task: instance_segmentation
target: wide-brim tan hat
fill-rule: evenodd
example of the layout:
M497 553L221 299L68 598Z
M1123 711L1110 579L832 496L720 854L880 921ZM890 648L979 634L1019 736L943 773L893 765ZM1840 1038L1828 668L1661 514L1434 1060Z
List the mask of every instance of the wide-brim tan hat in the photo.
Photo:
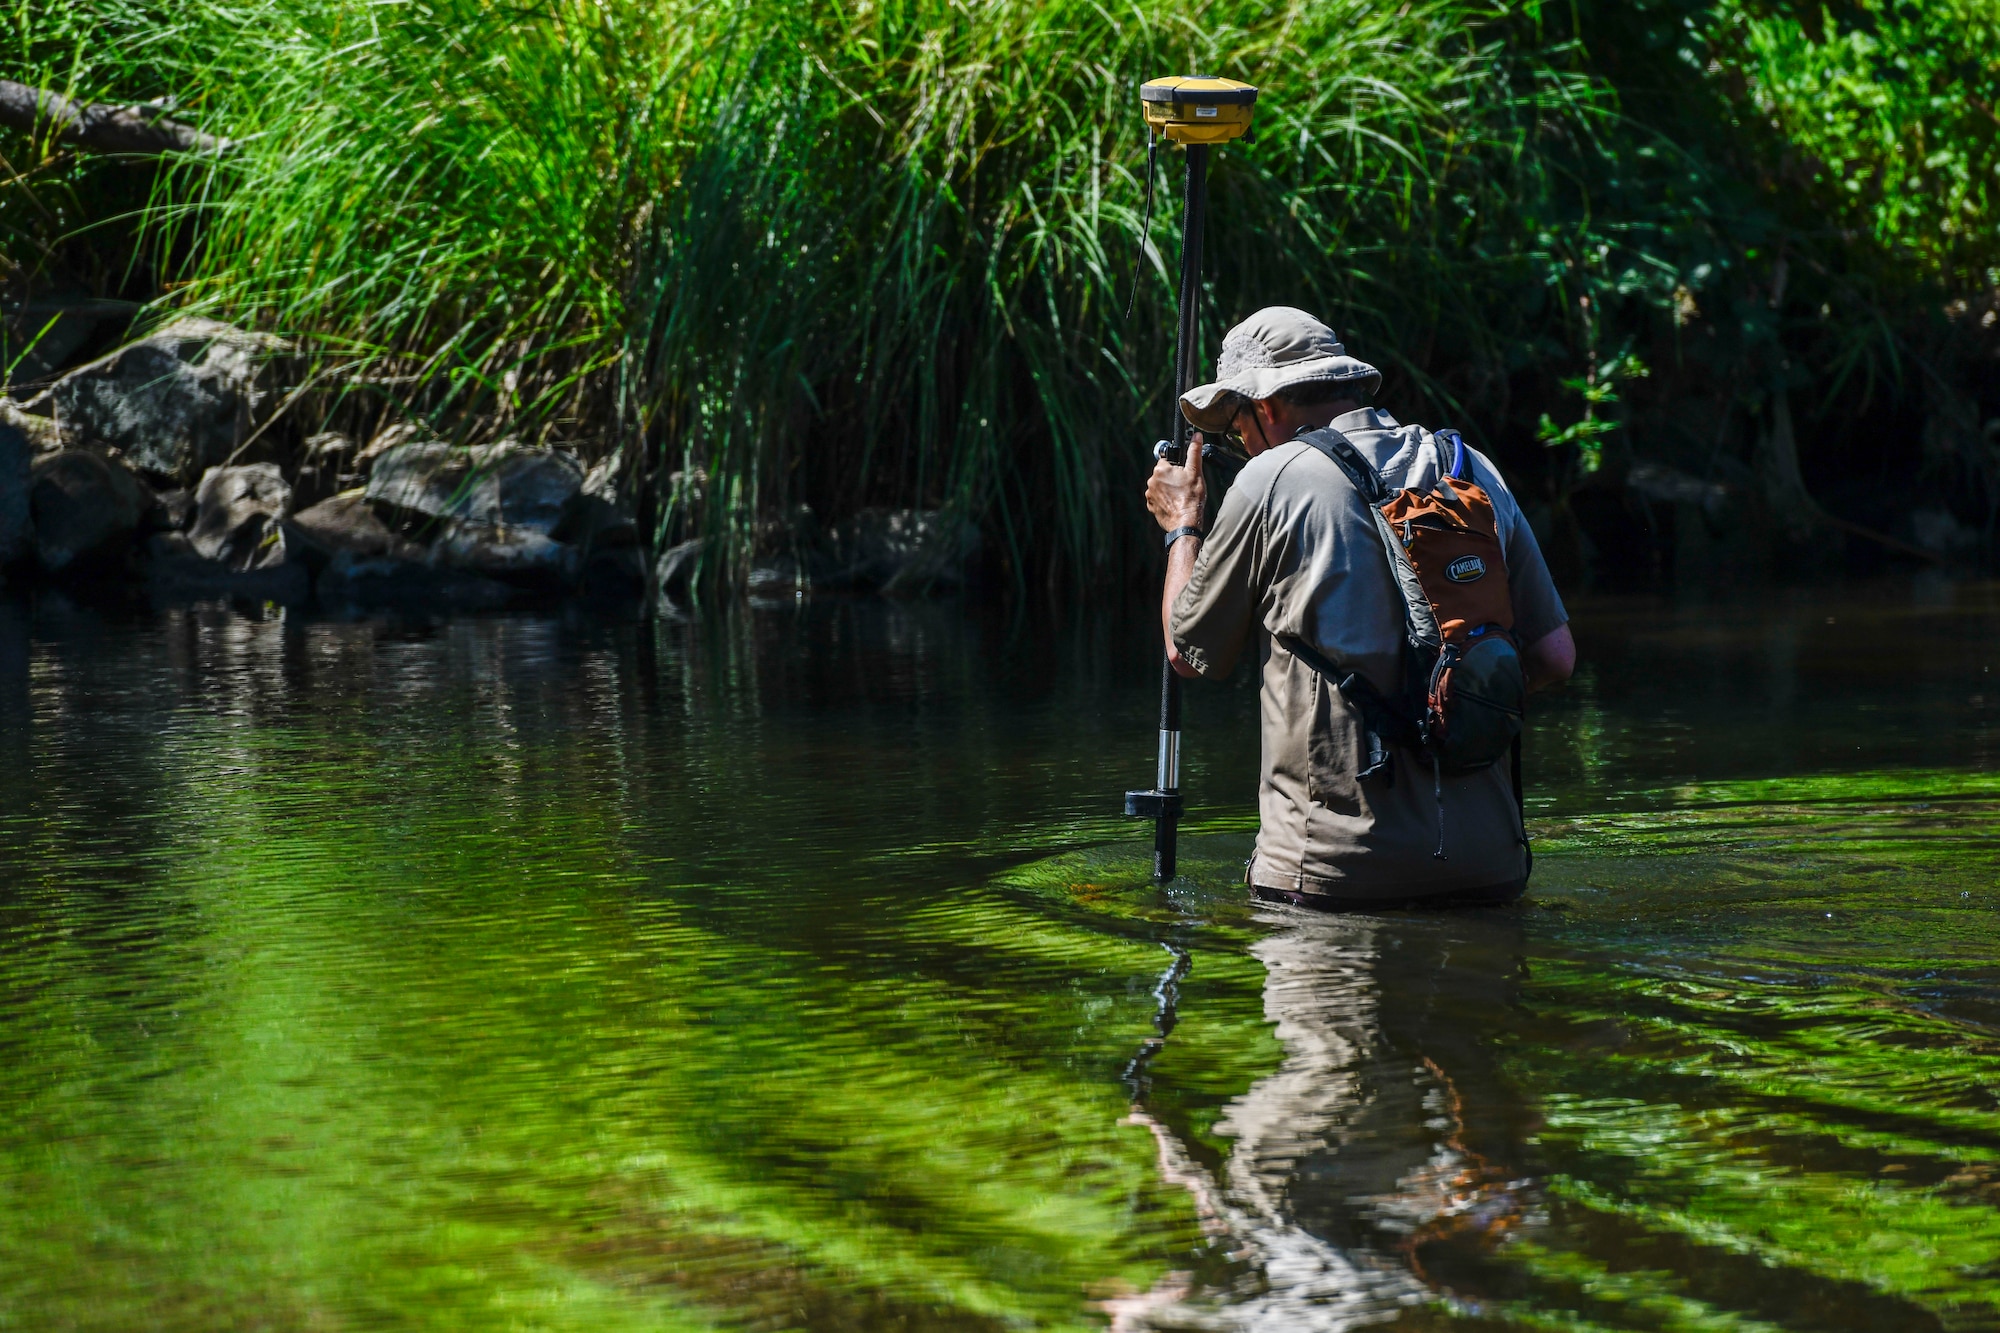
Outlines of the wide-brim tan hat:
M1218 356L1216 381L1188 390L1180 399L1182 413L1196 429L1213 433L1226 432L1245 401L1270 398L1284 389L1319 383L1360 388L1372 393L1382 377L1374 366L1348 355L1332 329L1306 311L1274 305L1260 310L1228 331Z

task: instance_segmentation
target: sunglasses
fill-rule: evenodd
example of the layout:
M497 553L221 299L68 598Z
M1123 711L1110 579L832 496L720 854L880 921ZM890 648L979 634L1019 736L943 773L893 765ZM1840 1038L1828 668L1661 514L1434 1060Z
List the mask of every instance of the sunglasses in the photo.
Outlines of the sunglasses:
M1246 464L1250 457L1244 440L1240 432L1231 431L1222 433L1202 432L1205 460L1218 454Z

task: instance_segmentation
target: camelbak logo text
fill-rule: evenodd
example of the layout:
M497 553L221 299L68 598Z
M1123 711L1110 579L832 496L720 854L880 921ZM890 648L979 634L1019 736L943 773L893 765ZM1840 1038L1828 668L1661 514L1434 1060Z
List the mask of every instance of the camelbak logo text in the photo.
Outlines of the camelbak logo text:
M1466 555L1453 560L1447 567L1445 572L1447 579L1455 583L1468 583L1478 580L1486 573L1486 567L1482 558L1475 555Z

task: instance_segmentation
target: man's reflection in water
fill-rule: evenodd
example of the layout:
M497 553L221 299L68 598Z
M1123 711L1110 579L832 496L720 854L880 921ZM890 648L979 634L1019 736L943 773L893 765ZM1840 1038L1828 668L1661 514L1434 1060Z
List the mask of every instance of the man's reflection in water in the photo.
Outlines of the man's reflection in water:
M1268 970L1263 1003L1285 1052L1280 1068L1232 1102L1217 1130L1235 1141L1219 1182L1193 1160L1173 1133L1140 1109L1133 1116L1158 1137L1164 1174L1193 1193L1205 1227L1238 1257L1244 1277L1230 1292L1201 1292L1182 1274L1142 1296L1110 1304L1114 1329L1181 1328L1335 1330L1376 1323L1439 1294L1425 1260L1442 1251L1482 1247L1522 1222L1534 1205L1529 1184L1508 1173L1529 1133L1528 1113L1501 1077L1492 1043L1517 992L1524 954L1523 925L1517 909L1366 915L1269 906L1257 918L1273 932L1252 949Z

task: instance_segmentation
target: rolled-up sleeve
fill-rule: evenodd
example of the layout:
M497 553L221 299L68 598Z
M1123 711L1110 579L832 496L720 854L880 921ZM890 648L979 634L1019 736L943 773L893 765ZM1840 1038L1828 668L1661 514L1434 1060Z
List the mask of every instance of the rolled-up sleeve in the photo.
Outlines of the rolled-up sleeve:
M1510 592L1514 611L1516 640L1524 647L1538 641L1568 622L1569 618L1530 526L1523 520L1518 525L1506 548Z
M1503 548L1507 566L1516 641L1526 647L1567 623L1569 618L1529 523L1496 468L1481 455L1475 455L1475 478L1489 491L1502 527Z
M1226 493L1200 553L1192 577L1173 604L1168 626L1174 643L1181 656L1204 677L1221 677L1232 669L1251 630L1256 607L1255 580L1261 545L1259 514L1263 497L1239 481Z

